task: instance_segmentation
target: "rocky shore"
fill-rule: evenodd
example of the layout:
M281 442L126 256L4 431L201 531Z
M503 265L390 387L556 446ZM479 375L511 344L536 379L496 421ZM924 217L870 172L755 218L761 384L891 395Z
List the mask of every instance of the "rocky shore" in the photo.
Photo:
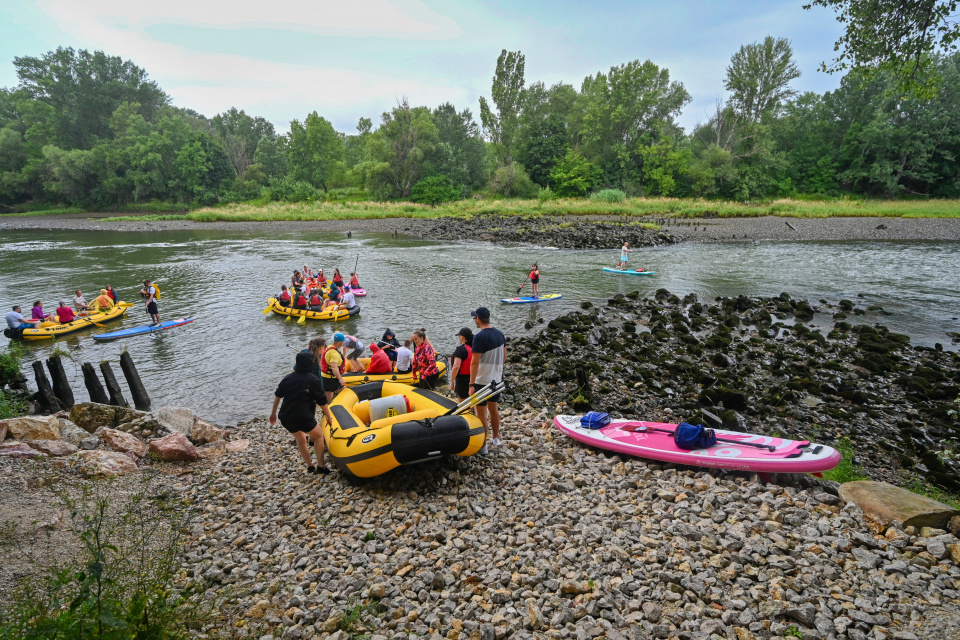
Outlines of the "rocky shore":
M211 455L192 463L124 454L159 473L152 486L182 498L195 512L181 560L180 584L194 587L218 612L197 637L492 640L508 638L662 638L953 639L960 635L960 517L936 527L877 521L840 497L837 484L804 476L778 476L769 484L752 475L650 462L597 451L564 437L552 425L552 416L592 408L631 417L669 421L714 416L731 427L833 443L846 436L869 477L903 484L914 476L951 489L958 478L949 439L955 436L960 363L957 354L916 347L882 327L883 311L846 300L835 306L789 298L739 298L705 302L660 291L648 300L632 293L551 321L535 337L510 340L502 445L490 455L411 466L366 482L305 474L290 436L260 417L221 434L194 418L178 426L174 415L132 415L95 407L75 416L81 440L95 432L102 451L125 443L108 428L146 441L175 435L216 438ZM31 473L71 481L83 470L39 455L36 460L0 459L5 499L51 502L57 481L33 482ZM245 442L228 456L224 442Z

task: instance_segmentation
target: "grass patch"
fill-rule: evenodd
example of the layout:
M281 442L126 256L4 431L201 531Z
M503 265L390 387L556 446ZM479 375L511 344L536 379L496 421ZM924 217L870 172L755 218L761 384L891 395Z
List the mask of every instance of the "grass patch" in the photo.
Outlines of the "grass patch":
M40 209L32 211L18 211L14 213L8 213L0 215L0 220L4 216L18 217L50 215L73 214L80 214L85 212L84 208L74 207L66 207L64 208L58 208Z
M836 448L841 453L842 457L840 464L836 467L823 473L823 478L842 484L855 481L869 479L860 466L855 464L854 460L855 456L852 442L849 438L843 437L838 440Z
M914 493L925 496L954 508L955 509L960 509L960 496L944 490L929 483L920 476L912 476L909 482L905 488Z

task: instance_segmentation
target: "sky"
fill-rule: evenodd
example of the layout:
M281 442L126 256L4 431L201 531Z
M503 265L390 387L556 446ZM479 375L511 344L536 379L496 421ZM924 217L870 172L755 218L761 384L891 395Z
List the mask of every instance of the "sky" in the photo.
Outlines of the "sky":
M342 132L353 133L360 116L379 122L380 115L406 97L412 105L436 106L448 101L460 108L469 107L479 122L479 96L488 96L500 50L521 51L526 57L526 82L569 83L579 90L584 77L635 60L651 60L684 85L693 98L678 120L687 130L707 119L725 93L722 81L731 56L742 45L760 41L768 35L791 39L796 62L804 75L791 85L798 91L826 92L839 86L839 76L818 72L819 63L830 60L840 28L833 14L823 9L803 10L804 0L686 0L662 1L492 0L231 0L0 0L0 87L14 87L18 83L12 61L16 56L37 56L61 46L98 50L127 59L145 69L177 106L188 107L209 117L233 107L270 120L281 133L289 130L289 122L316 110Z

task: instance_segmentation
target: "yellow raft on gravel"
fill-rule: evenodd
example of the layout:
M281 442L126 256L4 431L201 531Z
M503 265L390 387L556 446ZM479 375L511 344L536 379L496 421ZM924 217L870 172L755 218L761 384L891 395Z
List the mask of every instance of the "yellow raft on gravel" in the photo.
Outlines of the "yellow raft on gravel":
M319 312L299 309L291 307L283 307L277 298L268 298L268 310L278 314L297 318L304 317L309 320L323 320L330 321L345 320L360 313L359 305L350 311L337 307L331 307L324 311Z
M43 322L39 328L29 329L24 330L22 336L23 340L36 340L49 339L93 327L99 324L119 319L123 316L130 305L119 301L114 307L107 311L95 313L64 324L57 322Z
M335 422L323 426L327 449L341 473L355 477L375 477L400 466L436 459L446 455L470 456L478 452L484 443L484 429L479 419L471 413L459 415L442 415L457 407L457 403L437 393L391 382L372 382L353 387L342 389L329 406Z

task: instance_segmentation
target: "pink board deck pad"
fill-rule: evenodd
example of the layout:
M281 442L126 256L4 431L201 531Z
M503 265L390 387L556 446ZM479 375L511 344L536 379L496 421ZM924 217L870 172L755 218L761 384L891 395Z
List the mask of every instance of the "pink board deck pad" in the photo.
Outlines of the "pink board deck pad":
M561 415L554 418L555 426L571 438L602 449L666 462L723 469L783 473L818 473L836 467L841 460L840 452L826 445L753 434L715 429L717 437L737 442L721 442L706 449L686 450L676 447L672 434L659 431L643 430L644 427L672 432L678 425L667 423L618 420L596 431L580 427L580 416ZM765 446L756 447L746 443Z

